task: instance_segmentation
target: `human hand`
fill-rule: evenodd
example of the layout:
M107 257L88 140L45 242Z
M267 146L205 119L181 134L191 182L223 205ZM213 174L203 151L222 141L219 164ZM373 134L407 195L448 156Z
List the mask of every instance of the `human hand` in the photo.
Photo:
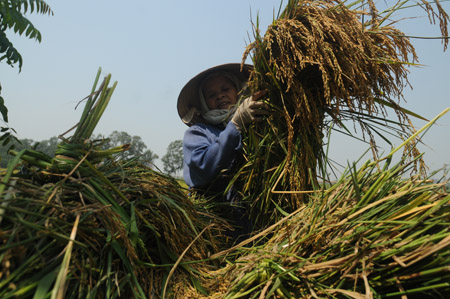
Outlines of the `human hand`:
M258 122L262 120L264 116L269 114L268 109L268 105L261 101L257 101L262 97L267 94L267 91L258 91L251 96L243 100L237 109L231 121L241 133L249 123L254 122Z

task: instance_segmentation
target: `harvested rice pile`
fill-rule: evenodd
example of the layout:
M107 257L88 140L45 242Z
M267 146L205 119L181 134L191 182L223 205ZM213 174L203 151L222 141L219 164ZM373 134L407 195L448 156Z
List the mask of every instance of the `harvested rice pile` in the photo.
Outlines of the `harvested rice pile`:
M361 169L349 171L336 183L328 189L314 194L308 203L260 235L261 241L218 254L222 259L233 259L226 255L240 253L238 258L207 278L205 284L209 286L211 293L205 297L198 294L197 298L398 298L448 298L450 293L450 193L445 187L448 181L434 182L408 176L413 167L412 163L396 165L390 168L388 162L380 172L374 163L367 162Z
M41 298L102 298L148 298L162 295L164 283L181 272L190 277L189 283L196 283L196 276L206 271L205 265L198 263L212 252L217 252L221 227L204 208L195 205L176 180L131 161L115 162L111 155L126 149L130 145L101 151L89 138L111 96L114 87L107 87L111 76L107 76L98 91L89 96L82 118L73 137L60 143L55 157L49 157L42 153L31 150L20 151L8 169L8 173L2 178L0 220L0 297ZM26 171L19 174L13 171L20 158ZM172 266L178 261L178 269Z

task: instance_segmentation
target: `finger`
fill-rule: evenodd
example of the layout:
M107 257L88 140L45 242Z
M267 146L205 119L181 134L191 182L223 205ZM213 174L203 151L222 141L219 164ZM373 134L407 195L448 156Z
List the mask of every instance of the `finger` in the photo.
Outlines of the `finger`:
M268 111L264 110L260 110L253 112L251 115L252 118L262 117L270 115L270 113Z
M259 100L261 98L267 94L269 92L266 90L263 90L255 92L252 96L252 100L255 101Z
M250 103L249 108L252 109L256 110L257 109L263 109L268 110L269 108L269 107L266 103L262 102L258 101L260 102L254 102Z
M252 122L260 122L264 120L265 119L264 116L253 116L252 118Z
M249 104L250 107L257 106L263 106L268 104L263 101L251 101Z

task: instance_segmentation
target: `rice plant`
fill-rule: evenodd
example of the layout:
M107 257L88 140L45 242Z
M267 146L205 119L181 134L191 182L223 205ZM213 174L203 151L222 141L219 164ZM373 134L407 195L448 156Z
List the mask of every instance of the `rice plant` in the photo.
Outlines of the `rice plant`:
M268 102L273 113L264 123L250 128L244 139L244 157L232 183L242 192L243 200L249 204L252 218L257 228L262 228L275 221L284 213L292 212L306 203L309 193L321 183L329 181L327 169L329 163L324 146L324 135L333 128L352 136L357 136L343 124L350 121L359 126L365 139L371 146L375 160L378 156L375 137L380 137L390 144L391 134L403 140L415 132L409 117L422 117L402 107L403 89L409 85L408 78L409 67L415 65L418 59L410 39L397 29L389 19L394 11L408 7L413 1L398 1L390 8L379 13L373 1L305 0L293 0L288 3L262 36L256 22L253 40L244 54L244 60L250 55L255 67L248 84L252 90L268 90ZM420 2L432 22L438 21L443 37L449 36L447 30L449 17L438 1L432 3ZM426 167L416 146L419 140L411 140L404 150L404 161L413 160L419 173L426 176ZM397 116L397 121L388 117L389 111ZM445 48L449 40L444 38L443 43Z

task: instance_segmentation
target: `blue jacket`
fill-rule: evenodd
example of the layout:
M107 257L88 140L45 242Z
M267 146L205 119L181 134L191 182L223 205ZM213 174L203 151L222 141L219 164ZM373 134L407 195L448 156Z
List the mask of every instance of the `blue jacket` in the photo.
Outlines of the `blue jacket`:
M183 173L185 182L192 188L207 189L218 192L224 192L225 189L231 177L225 178L222 171L230 169L238 153L242 150L241 135L232 122L229 122L226 127L200 123L192 125L185 133L183 141L184 167Z

